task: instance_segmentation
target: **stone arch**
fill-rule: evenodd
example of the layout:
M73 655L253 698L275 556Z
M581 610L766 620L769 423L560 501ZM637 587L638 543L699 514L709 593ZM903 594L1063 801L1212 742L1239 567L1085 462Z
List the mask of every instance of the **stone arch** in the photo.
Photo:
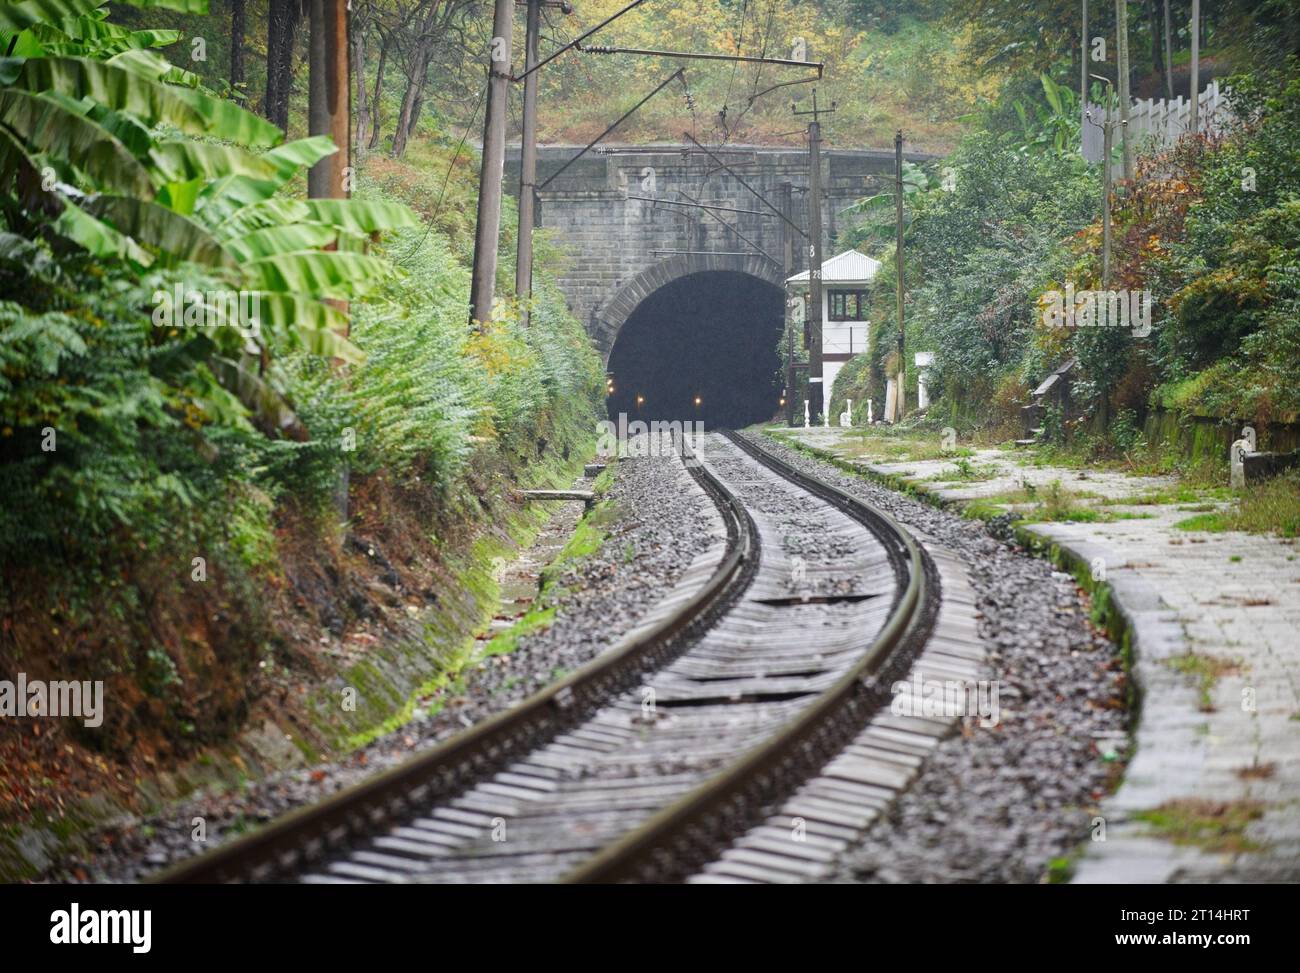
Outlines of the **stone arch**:
M592 312L588 331L607 366L617 336L628 319L646 297L675 280L702 272L729 271L746 274L785 289L781 265L761 254L736 255L698 253L670 255L642 271L618 287L613 296Z

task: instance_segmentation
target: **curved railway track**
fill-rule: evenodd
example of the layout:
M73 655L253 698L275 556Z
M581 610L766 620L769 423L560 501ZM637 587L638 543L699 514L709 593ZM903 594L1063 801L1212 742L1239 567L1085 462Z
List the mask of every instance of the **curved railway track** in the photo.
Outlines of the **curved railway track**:
M160 874L159 882L300 881L318 882L681 881L693 874L821 770L876 714L929 635L938 609L938 576L927 554L891 518L819 479L794 469L732 433L706 436L705 449L687 464L722 514L728 536L723 553L707 581L654 624L635 630L566 679L391 770Z

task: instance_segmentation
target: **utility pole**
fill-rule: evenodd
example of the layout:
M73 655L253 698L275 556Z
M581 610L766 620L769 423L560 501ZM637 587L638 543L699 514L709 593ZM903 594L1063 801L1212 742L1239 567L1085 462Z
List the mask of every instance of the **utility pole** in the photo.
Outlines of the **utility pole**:
M1190 73L1190 130L1194 135L1199 132L1199 49L1200 27L1200 0L1192 0L1191 17L1191 50Z
M1112 236L1110 200L1112 188L1111 156L1113 145L1113 133L1114 123L1108 115L1104 115L1103 128L1103 240L1102 267L1102 290L1109 290Z
M538 60L538 41L542 0L525 0L527 6L525 48L525 69L521 142L516 273L515 288L517 297L521 305L521 320L527 325L530 312L529 303L532 290L532 240L535 218L537 72L532 71Z
M902 169L903 157L902 153L903 139L902 131L898 130L895 137L895 185L896 207L896 292L898 327L897 351L899 356L896 392L896 412L891 421L900 421L905 413L905 330L904 307L904 221Z
M823 388L823 328L822 235L821 140L820 115L832 113L835 109L835 103L828 109L819 109L817 102L817 92L815 87L812 93L812 111L791 110L796 115L812 115L808 130L809 150L809 182L808 215L810 308L809 339L808 390L809 414L814 425L820 425L824 408L828 405L829 391Z
M530 313L529 302L532 292L533 235L536 219L536 162L537 88L539 75L535 70L539 60L540 13L544 6L557 7L567 16L574 8L565 0L521 0L527 6L525 49L525 73L523 77L523 111L521 143L516 274L516 295L521 303L521 319L526 326Z
M1113 87L1108 79L1100 75L1092 75L1105 85L1106 95L1105 104L1101 110L1103 137L1102 221L1103 225L1102 270L1102 289L1109 289L1112 238L1110 201L1112 188L1112 172L1113 130L1117 123L1113 118L1112 111L1115 99ZM1089 117L1085 117L1085 122L1091 121Z
M489 47L489 82L484 124L483 144L471 286L471 325L483 326L492 319L499 236L508 91L510 78L513 19L513 0L495 0L493 34Z
M787 356L785 410L787 426L794 427L795 374L794 361L795 352L793 315L790 301L783 298L785 330L787 341ZM780 184L780 205L785 222L781 226L782 231L783 281L788 280L793 272L794 240L788 224L792 217L792 182L786 181Z
M1115 0L1120 114L1123 166L1124 179L1131 181L1134 176L1134 156L1132 142L1129 131L1130 103L1130 89L1129 70L1130 66L1127 9L1127 0Z

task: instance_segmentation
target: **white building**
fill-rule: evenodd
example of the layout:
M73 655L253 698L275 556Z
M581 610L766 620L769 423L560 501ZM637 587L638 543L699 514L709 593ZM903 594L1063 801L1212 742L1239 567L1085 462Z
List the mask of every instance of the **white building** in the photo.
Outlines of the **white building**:
M880 262L851 249L822 262L822 309L823 381L827 405L837 372L852 358L869 350L868 286L881 267ZM805 320L808 320L807 296L809 292L809 273L805 271L786 280L788 290L805 295Z

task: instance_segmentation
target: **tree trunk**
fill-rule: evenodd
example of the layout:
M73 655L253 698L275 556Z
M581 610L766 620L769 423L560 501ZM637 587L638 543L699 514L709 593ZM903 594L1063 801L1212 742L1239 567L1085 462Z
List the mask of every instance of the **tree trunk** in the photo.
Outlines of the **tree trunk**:
M338 152L321 160L311 167L308 174L308 195L312 198L346 198L349 194L351 129L349 96L347 19L346 0L310 0L311 25L309 95L309 134L329 136L338 148Z
M377 147L380 141L381 101L384 77L389 48L391 43L392 35L390 34L382 37L374 87L371 102L373 107L368 148L373 149Z
M1148 0L1147 7L1151 45L1151 71L1155 72L1161 69L1161 38L1159 4L1159 0Z
M413 136L416 130L422 109L424 100L423 89L423 84L417 92L414 104L412 108L410 119L407 131L407 136L408 140Z
M1172 74L1172 38L1169 0L1163 0L1164 78L1165 83L1166 99L1172 101L1174 97Z
M244 82L244 47L246 23L246 0L230 0L231 40L230 73L229 81L233 90Z
M353 153L360 159L367 144L371 119L371 112L365 78L365 33L366 23L353 23L350 38L351 72L356 84L356 123L353 144Z
M301 19L302 11L299 0L270 0L268 16L267 65L266 97L263 106L263 113L268 120L282 129L287 129L290 88L292 84L292 66L295 35Z
M392 157L399 158L404 153L411 129L417 116L417 104L422 94L434 44L433 31L440 0L430 0L429 7L423 21L412 52L406 89L394 134Z

